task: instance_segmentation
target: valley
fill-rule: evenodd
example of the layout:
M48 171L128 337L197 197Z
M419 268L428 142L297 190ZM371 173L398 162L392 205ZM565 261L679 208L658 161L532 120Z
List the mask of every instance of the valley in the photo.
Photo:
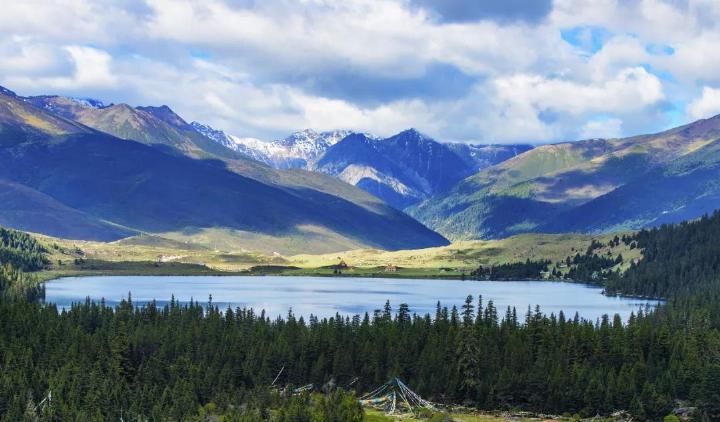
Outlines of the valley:
M0 422L720 422L720 55L720 0L319 0L23 0L3 2L0 20Z
M138 236L112 242L80 241L34 235L50 251L48 268L37 275L43 280L66 276L97 275L246 275L333 276L341 260L346 266L341 274L346 277L433 278L456 279L470 277L470 273L480 265L488 267L517 262L548 260L558 264L579 253L584 254L595 241L605 245L592 252L615 259L622 254L624 263L617 268L626 269L629 263L642 257L640 250L622 242L609 246L616 235L595 236L566 234L558 235L526 234L500 240L457 242L447 246L413 250L389 251L374 249L358 249L319 255L267 253L240 249L212 249L204 246L153 236ZM568 266L557 269L567 273ZM543 278L539 272L534 278Z
M287 277L288 266L270 262L267 257L235 257L247 265L263 261L260 270L239 273L247 277L226 277L220 280L209 275L226 274L199 264L182 264L180 255L162 255L149 260L155 254L190 254L193 249L164 239L146 239L143 246L136 240L131 246L112 242L80 242L0 230L0 254L29 273L0 272L0 309L12 315L11 309L22 307L23 318L43 312L49 330L61 323L65 328L56 332L72 332L72 340L59 336L52 342L81 341L86 328L68 329L81 317L84 326L92 327L92 319L104 314L100 327L95 326L93 336L113 335L113 325L128 331L128 347L149 347L153 340L141 340L148 332L159 330L186 344L179 349L188 351L201 350L193 359L217 354L205 351L220 343L207 341L217 335L235 343L241 335L250 347L264 349L263 341L273 342L270 350L282 351L286 336L303 336L290 343L298 348L263 357L263 366L243 370L265 385L283 365L292 365L281 382L289 386L344 376L337 374L362 374L354 388L358 392L369 391L384 380L385 375L366 371L373 366L395 361L400 376L436 403L445 403L438 411L416 411L413 417L485 418L480 420L515 420L536 417L533 411L545 414L572 411L577 414L567 420L575 420L595 409L622 420L627 414L664 415L684 411L672 408L668 391L637 399L640 393L632 393L634 381L618 381L643 375L626 372L624 362L645 358L654 366L663 361L655 352L637 356L635 342L639 347L661 351L666 340L679 346L686 335L663 340L678 314L695 311L671 300L654 310L646 306L621 316L619 298L600 295L600 287L593 287L593 292L580 283L342 278L354 275L352 266L333 265L342 271L327 278ZM698 221L620 236L522 235L504 241L463 242L446 247L419 251L350 251L342 255L368 266L390 259L395 262L418 262L436 270L438 265L471 262L500 270L537 268L532 262L565 263L568 275L590 275L578 278L610 291L647 297L685 297L696 302L701 314L713 291L713 273L707 271L717 263L716 242L713 241L720 227L720 213ZM510 382L528 386L511 399L491 396L477 406L482 409L510 409L508 403L520 403L526 411L480 411L456 408L455 403L473 403L445 397L447 391L455 391L454 398L468 394L451 379L442 383L433 381L436 371L449 371L448 377L463 367L488 375L479 377L459 371L463 383L479 379L502 388L510 388ZM533 395L534 381L521 381L525 376L554 383L554 388L580 392L588 383L606 376L614 381L606 387L592 386L599 391L627 390L613 400L630 411L614 411L616 405L595 404L594 396L583 396L575 406ZM295 395L288 401L270 391L259 408L281 415L301 401L307 409L322 409L318 403L346 393L340 388L329 394ZM558 379L545 370L532 375L534 365L555 365L567 360L548 358L540 350L551 348L553 353L566 353L583 374L574 376L569 365ZM612 302L615 315L611 321L607 313L590 322L555 310L596 310ZM334 261L331 256L282 257L283 263L304 263L308 269L321 270L315 265ZM353 398L341 401L365 420L386 420L385 411L363 410ZM606 335L611 353L600 350L584 351L571 346L593 335L593 343L602 344ZM378 309L372 316L334 319L334 309ZM374 350L380 343L391 350L367 363L362 354L345 355L342 350ZM197 410L202 415L234 415L235 410L209 403ZM403 292L410 303L374 305L378 298ZM53 394L62 400L77 400L75 392L52 381ZM342 349L326 349L314 336L340 335L332 341L343 341ZM481 350L499 350L498 359L468 364ZM156 365L142 357L125 358L127 369ZM685 351L682 365L711 365L705 358L693 361L694 348ZM42 287L36 283L42 278L102 274L104 277L65 278ZM51 299L50 305L28 301L13 302L11 299L38 295ZM304 317L309 313L321 311L324 307L312 304L309 309L302 304L321 302L330 308L324 318ZM183 274L191 277L163 277L159 280L142 272L142 268L156 268L157 275ZM257 300L255 309L233 309L225 304ZM321 353L307 363L291 358L295 353ZM474 297L471 292L462 305L456 304L467 289L478 289L485 297ZM125 296L105 302L82 301L82 297ZM68 365L85 365L88 349L72 359ZM502 370L507 364L517 368L518 377L508 379ZM530 300L542 302L547 312L520 305ZM247 348L232 348L242 354L231 358L255 362L255 357L243 355ZM283 302L280 308L261 296L269 292ZM176 292L170 299L146 302L164 292ZM297 307L297 315L288 311L287 316L273 320L273 314ZM701 390L700 404L713 397L713 390ZM627 399L627 394L636 394L635 399L650 405L638 407ZM217 305L206 309L200 297L211 291L207 300ZM116 277L139 269L143 277ZM699 328L692 341L699 341L708 328ZM504 297L502 292L521 287L523 295L516 292ZM246 287L250 289L240 296L226 296L225 288L236 295ZM179 352L157 351L170 360ZM213 253L196 250L197 257L211 257ZM324 363L325 349L336 363ZM90 373L87 383L98 384L100 380ZM632 308L641 306L636 299L627 299ZM127 326L114 318L133 318ZM243 392L248 400L261 392ZM711 351L716 347L713 337L707 339ZM406 361L393 358L413 352ZM609 303L584 302L592 297ZM17 412L18 400L12 400L12 412ZM426 294L427 289L440 289L442 293ZM538 354L528 368L527 357ZM32 336L12 336L21 342ZM649 378L662 389L662 380ZM136 381L156 386L155 380ZM612 266L594 270L597 263ZM544 332L542 337L533 339L532 333ZM423 361L419 370L411 362ZM134 259L135 269L125 266ZM684 280L666 277L674 273ZM132 385L125 377L120 385ZM241 414L254 414L254 407ZM664 371L685 371L686 367Z

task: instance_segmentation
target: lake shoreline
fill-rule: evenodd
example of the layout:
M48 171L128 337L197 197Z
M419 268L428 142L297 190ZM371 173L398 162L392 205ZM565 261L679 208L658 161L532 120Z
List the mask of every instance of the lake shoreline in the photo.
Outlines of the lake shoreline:
M247 270L241 271L225 271L195 264L181 264L183 268L178 268L174 265L163 264L158 267L151 267L156 271L136 271L128 269L122 269L59 271L42 271L34 273L38 278L38 283L47 283L69 277L111 277L118 276L141 277L149 276L166 277L214 276L219 277L284 277L341 278L354 279L360 278L381 279L415 280L478 281L509 282L521 281L530 282L557 282L581 285L596 288L603 288L601 295L611 298L615 297L624 299L657 301L664 304L667 298L657 297L651 297L623 294L622 292L610 294L605 291L602 284L582 280L562 279L517 279L513 280L501 279L476 279L454 274L441 274L432 269L426 273L420 274L415 272L411 273L352 272L348 271L339 275L318 271L322 269L301 269L290 272L252 272ZM423 272L427 269L407 269ZM194 270L187 271L189 266L194 267ZM373 270L369 268L365 270Z
M336 314L352 316L372 313L388 300L395 306L406 302L413 311L421 315L435 313L437 302L447 307L460 306L468 295L474 296L473 302L482 294L485 305L492 299L499 314L503 314L508 307L514 307L519 315L524 315L527 308L539 305L543 313L549 315L564 311L566 318L572 318L577 311L583 319L595 321L604 314L611 315L620 314L625 321L630 314L648 306L655 307L662 302L636 298L605 296L598 286L555 280L516 280L512 281L416 279L379 277L341 277L333 279L328 277L273 275L241 275L232 280L227 277L203 274L186 276L147 275L142 276L120 275L91 277L86 274L79 277L65 277L46 282L46 302L66 307L89 298L95 301L105 300L112 307L131 293L135 304L155 302L166 303L172 297L180 303L199 302L204 303L208 297L212 297L212 302L221 307L238 307L265 310L267 315L285 315L291 308L296 315L330 317Z

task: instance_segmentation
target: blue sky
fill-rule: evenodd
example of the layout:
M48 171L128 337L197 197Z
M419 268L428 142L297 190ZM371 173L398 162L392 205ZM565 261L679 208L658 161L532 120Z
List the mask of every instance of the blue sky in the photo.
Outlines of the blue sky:
M629 135L656 131L720 113L720 2L713 0L537 0L471 1L449 0L202 0L28 0L4 5L0 21L0 84L26 95L52 93L100 98L108 102L126 102L132 105L168 104L188 120L199 120L238 136L274 139L303 128L325 129L346 128L388 135L413 126L441 140L491 143L548 142Z

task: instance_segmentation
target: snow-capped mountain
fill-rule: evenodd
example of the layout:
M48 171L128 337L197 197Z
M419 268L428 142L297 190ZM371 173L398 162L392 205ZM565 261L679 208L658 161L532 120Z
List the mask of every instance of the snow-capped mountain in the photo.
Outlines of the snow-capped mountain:
M99 100L90 98L68 97L53 95L43 95L39 96L23 97L23 100L47 111L60 115L64 117L73 119L77 113L87 110L98 110L108 108L113 106L113 104L106 104Z
M385 139L371 138L356 134L349 136L330 148L317 163L315 170L338 177L373 194L398 209L402 209L441 193L447 192L460 181L482 169L506 160L533 147L526 145L476 145L441 143L414 129L409 129Z
M445 144L438 142L412 128L385 139L374 139L358 134L347 137L329 149L325 155L318 161L317 170L337 177L361 188L379 197L394 207L401 209L428 198L436 193L445 191L457 182L473 173L475 169Z
M526 144L503 145L483 144L447 143L446 145L463 159L477 172L483 169L504 161L523 153L533 148L532 145Z
M396 208L402 209L450 189L459 181L484 168L510 158L531 148L527 145L476 145L441 143L413 129L406 130L383 140L370 134L341 130L318 132L311 129L296 132L284 139L267 142L253 138L241 138L193 121L192 126L203 135L225 146L272 167L281 169L300 168L331 175L371 193Z
M285 139L273 142L282 147L286 152L282 158L287 163L287 167L297 167L313 169L316 162L329 148L353 132L348 130L337 130L322 132L317 132L311 129L307 129L302 131L293 133Z
M8 89L4 87L0 86L0 94L5 95L11 97L17 97L17 94L9 89Z
M208 125L198 122L194 121L190 123L191 127L201 134L221 144L222 145L235 150L235 144L231 137L221 130L217 130Z
M281 169L298 168L312 170L318 159L333 145L353 132L348 130L339 130L320 132L309 129L293 133L285 139L270 141L265 141L254 138L234 136L213 128L209 125L192 121L191 125L195 130L209 138L225 146L272 167Z
M275 167L271 157L271 147L270 143L254 138L242 138L230 135L221 130L217 130L210 126L196 121L194 121L189 125L198 132L208 138L226 147L242 154L247 157L263 163L272 167Z

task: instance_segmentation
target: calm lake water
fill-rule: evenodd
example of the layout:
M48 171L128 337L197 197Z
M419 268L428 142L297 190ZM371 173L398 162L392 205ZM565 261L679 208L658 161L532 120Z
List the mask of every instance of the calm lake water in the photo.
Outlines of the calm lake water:
M501 318L508 306L516 307L519 317L524 316L528 306L540 305L545 314L563 312L570 319L577 313L585 319L595 320L605 314L612 316L618 313L625 321L631 312L647 306L655 306L658 302L641 299L603 296L600 288L579 284L543 281L470 281L407 279L355 278L215 276L102 276L98 277L73 277L59 279L46 283L46 301L68 308L72 303L83 301L88 297L95 300L103 298L109 306L116 304L131 292L133 301L138 306L154 299L160 304L168 302L172 296L183 303L192 300L207 303L210 294L214 304L221 307L253 307L258 313L264 309L269 316L286 315L291 307L295 315L327 317L337 314L348 315L370 313L381 308L388 299L395 311L400 303L407 303L411 311L419 314L434 313L437 301L444 306L461 305L468 294L472 294L476 303L478 295L482 295L485 304L492 299Z

